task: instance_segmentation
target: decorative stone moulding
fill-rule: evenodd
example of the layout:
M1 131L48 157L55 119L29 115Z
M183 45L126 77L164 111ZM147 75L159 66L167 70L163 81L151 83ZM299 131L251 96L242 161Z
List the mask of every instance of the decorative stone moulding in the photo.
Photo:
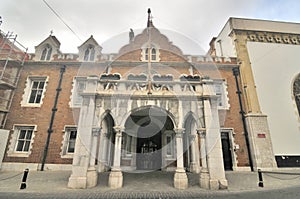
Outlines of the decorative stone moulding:
M247 39L248 41L259 42L275 43L288 44L300 45L300 35L290 34L285 33L281 33L265 32L249 31L245 34L247 34Z

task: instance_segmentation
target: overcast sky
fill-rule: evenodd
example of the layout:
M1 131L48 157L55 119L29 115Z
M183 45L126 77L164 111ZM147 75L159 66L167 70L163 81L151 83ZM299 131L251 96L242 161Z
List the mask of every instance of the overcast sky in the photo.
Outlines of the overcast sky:
M154 25L159 29L168 31L163 31L175 44L181 48L185 54L198 54L208 50L209 42L213 36L217 36L225 24L229 17L236 17L253 18L294 22L300 23L300 0L204 0L92 0L45 0L61 17L75 33L68 29L64 23L49 9L43 0L0 0L0 15L2 18L1 30L5 32L12 31L18 34L18 41L29 48L29 52L34 52L34 47L49 36L51 30L61 43L61 51L64 53L77 52L77 47L92 35L104 48L103 51L113 51L117 52L118 49L110 48L107 41L113 38L123 38L124 41L120 41L120 45L127 42L129 29L133 28L136 34L142 29L146 28L147 16L147 9L151 7ZM183 40L177 39L176 34L184 37L197 44L201 49L199 52L188 45L182 45ZM117 35L126 35L126 39Z

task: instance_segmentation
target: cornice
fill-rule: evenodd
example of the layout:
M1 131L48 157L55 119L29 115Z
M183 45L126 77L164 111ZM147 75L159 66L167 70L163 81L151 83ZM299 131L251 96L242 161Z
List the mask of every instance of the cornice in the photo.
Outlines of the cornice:
M285 44L296 45L300 45L300 34L283 33L277 32L256 31L240 30L234 30L233 33L237 35L241 35L245 36L246 41L254 42L269 43Z

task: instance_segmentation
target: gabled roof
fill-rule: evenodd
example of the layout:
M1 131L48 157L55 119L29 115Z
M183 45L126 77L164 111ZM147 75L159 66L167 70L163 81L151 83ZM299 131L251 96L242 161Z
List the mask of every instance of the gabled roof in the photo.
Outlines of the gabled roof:
M79 48L80 48L89 42L91 42L95 44L96 46L100 46L97 41L93 38L93 35L91 35L85 42L78 47Z
M37 47L45 43L47 43L47 41L52 43L56 45L56 47L58 47L59 48L61 43L59 41L55 36L49 35L49 37L48 37L44 40L38 45L35 47Z

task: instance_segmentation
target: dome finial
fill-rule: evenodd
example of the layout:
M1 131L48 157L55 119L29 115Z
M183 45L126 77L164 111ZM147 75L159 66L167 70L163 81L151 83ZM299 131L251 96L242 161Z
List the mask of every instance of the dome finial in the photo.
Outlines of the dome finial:
M153 27L152 18L151 14L151 10L152 9L148 8L148 16L147 27L150 28L148 27Z

